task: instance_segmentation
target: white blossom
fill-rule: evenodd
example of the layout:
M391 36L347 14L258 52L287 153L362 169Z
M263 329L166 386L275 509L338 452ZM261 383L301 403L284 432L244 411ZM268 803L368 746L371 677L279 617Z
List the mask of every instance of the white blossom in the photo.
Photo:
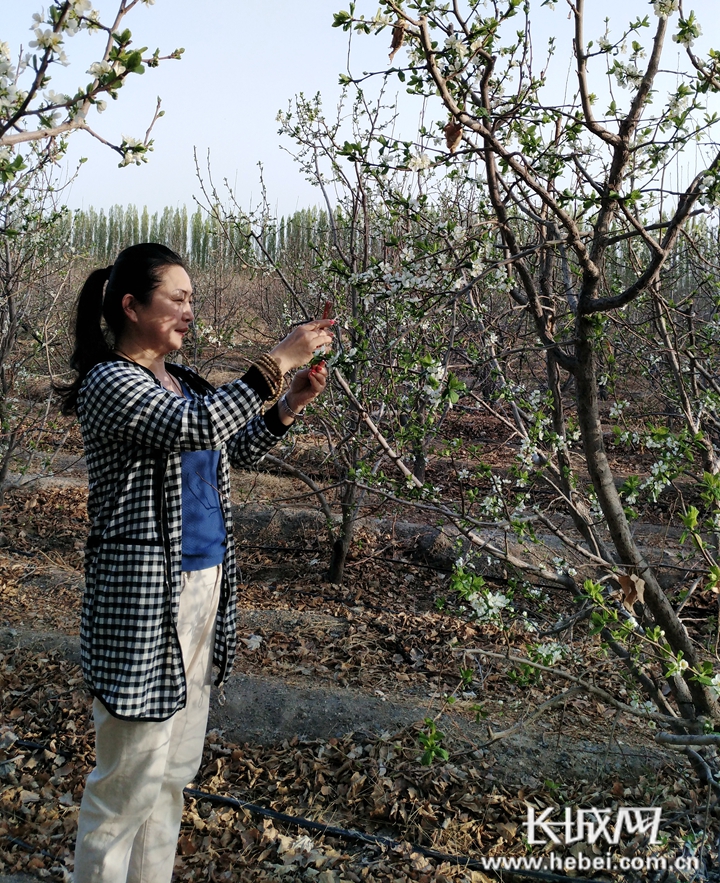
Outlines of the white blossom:
M642 78L642 74L634 63L631 62L626 64L616 61L612 69L614 75L619 86L625 88L639 85Z
M69 96L54 91L51 89L44 92L43 96L49 105L60 105L65 104L69 101Z
M0 86L0 108L8 108L14 105L17 100L23 93L19 93L17 89L12 83L4 87Z
M486 591L481 593L476 593L470 596L467 600L480 621L490 622L499 621L501 617L501 611L511 604L510 599L499 592Z
M653 7L655 14L661 17L668 17L679 9L679 0L653 0Z
M464 58L468 52L467 44L457 36L453 35L445 39L445 48L450 51L456 53L460 59Z
M53 32L51 29L46 29L36 28L34 32L36 39L29 42L29 46L35 48L49 49L52 51L58 51L62 45L63 39L62 34Z
M702 34L702 30L699 24L695 23L692 28L688 27L683 33L678 33L672 36L673 41L681 45L691 48L694 44L695 39Z
M551 641L536 645L533 649L537 659L547 666L553 666L563 658L568 652L567 647L557 642Z
M87 72L88 73L95 77L99 77L110 72L112 68L111 64L106 61L101 61L99 62L95 62L91 64Z
M621 417L624 409L628 407L629 402L625 400L617 401L610 408L609 416L613 419L617 419Z

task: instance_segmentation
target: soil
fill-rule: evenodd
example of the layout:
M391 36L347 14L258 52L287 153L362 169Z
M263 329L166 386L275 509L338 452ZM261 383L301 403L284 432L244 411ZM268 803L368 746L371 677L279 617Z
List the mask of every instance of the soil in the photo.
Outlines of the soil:
M233 498L255 500L236 509L236 537L242 569L239 591L239 653L223 706L213 699L206 757L197 784L202 790L223 790L282 811L330 820L451 852L509 852L521 846L517 822L533 794L543 806L590 799L602 807L621 797L649 806L662 790L664 804L685 820L677 832L700 824L706 801L681 757L655 744L652 729L593 698L573 695L530 722L529 711L566 689L560 681L518 679L516 667L473 654L480 649L503 652L505 638L493 627L477 625L448 596L447 573L457 553L456 537L432 524L410 523L391 517L367 519L360 528L343 587L322 581L329 550L322 517L315 510L289 508L286 501L299 491L288 477L255 473L237 479ZM0 655L6 664L40 672L46 664L71 684L77 679L85 489L81 461L75 460L61 480L18 481L5 498L0 544ZM437 863L413 870L413 853L372 852L334 851L333 839L315 841L324 856L314 867L288 861L284 836L272 827L243 825L219 815L203 816L201 803L189 803L177 869L178 879L208 879L210 855L216 869L231 868L240 848L248 863L241 875L211 879L270 880L282 864L286 880L428 880L487 880ZM409 782L405 821L394 810L362 808L354 796L354 777L324 798L330 777L306 771L322 768L317 758L342 748L352 777L368 774L355 758L364 755L395 783ZM72 819L91 758L87 701L78 685L68 708L78 762L67 800L70 836L62 840L66 865L72 861ZM417 762L430 720L449 756L449 782L458 770L457 796L436 799L430 793L446 775L441 764L429 780ZM40 743L54 738L40 712L13 698L3 701L3 722L22 739ZM623 678L588 636L583 649L593 650L595 677L613 685L619 697L628 696ZM547 587L546 607L527 607L540 624L573 607L570 598ZM57 867L37 853L31 866L20 848L0 849L7 871ZM23 841L41 837L42 823L14 816ZM391 744L397 756L397 770L377 760ZM304 783L285 797L280 784L295 775ZM658 555L662 556L669 537L659 525ZM460 667L473 667L469 683L460 686ZM432 804L435 820L430 828L421 820ZM462 782L479 775L482 783L470 790ZM506 817L490 809L509 800ZM29 878L0 875L1 883ZM230 833L243 843L232 848ZM266 766L265 775L248 772Z

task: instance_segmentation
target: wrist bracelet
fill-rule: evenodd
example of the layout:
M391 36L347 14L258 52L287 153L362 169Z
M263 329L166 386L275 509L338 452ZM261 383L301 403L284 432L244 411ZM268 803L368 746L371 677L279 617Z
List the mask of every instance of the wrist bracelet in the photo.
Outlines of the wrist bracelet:
M260 372L268 385L269 391L269 398L274 399L278 397L282 389L283 383L283 374L278 363L274 359L273 357L266 353L257 358L254 365Z
M298 413L293 410L290 406L287 400L287 393L284 393L280 399L280 401L286 410L288 414L292 416L294 419L298 419L302 416L302 412Z

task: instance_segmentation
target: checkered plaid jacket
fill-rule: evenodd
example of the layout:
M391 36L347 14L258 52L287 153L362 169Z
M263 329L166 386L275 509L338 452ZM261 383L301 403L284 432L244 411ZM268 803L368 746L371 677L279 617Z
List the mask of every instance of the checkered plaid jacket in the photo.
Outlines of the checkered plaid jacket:
M278 439L262 416L262 401L269 393L258 369L216 390L191 370L173 364L166 367L191 390L192 400L182 399L164 389L148 369L120 358L96 365L87 376L79 392L77 409L85 448L89 480L88 512L91 524L85 559L86 582L81 619L81 652L83 671L88 687L113 715L127 720L165 720L186 704L186 687L182 654L176 630L180 594L182 550L181 451L204 449L220 450L219 487L227 533L223 583L217 619L213 662L219 667L218 685L222 683L231 668L236 644L236 569L229 498L230 492L228 463L244 467L257 461Z

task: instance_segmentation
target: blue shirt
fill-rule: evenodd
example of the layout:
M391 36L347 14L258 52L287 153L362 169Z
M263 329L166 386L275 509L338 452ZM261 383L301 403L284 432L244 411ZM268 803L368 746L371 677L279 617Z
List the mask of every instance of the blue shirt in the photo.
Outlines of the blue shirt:
M182 571L193 571L212 567L222 563L225 554L226 538L226 528L218 488L218 470L220 454L219 450L197 450L181 452L182 485Z

